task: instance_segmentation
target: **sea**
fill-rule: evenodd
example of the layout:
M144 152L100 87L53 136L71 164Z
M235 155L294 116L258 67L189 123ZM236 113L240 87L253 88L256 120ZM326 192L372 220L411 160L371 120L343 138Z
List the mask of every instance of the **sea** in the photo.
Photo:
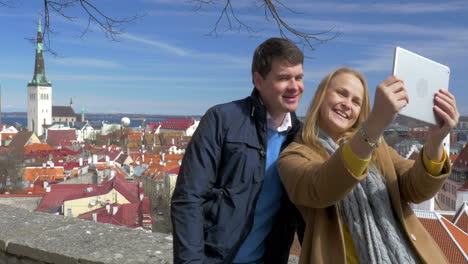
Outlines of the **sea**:
M7 117L3 116L1 122L3 124L7 124L14 125L18 123L25 127L27 126L27 117ZM90 117L85 119L92 121L105 121L110 124L120 124L121 122L121 118L119 117L101 118L103 117ZM167 118L163 117L159 117L161 118L149 118L145 120L144 124L146 124L149 122L161 122L165 120ZM142 121L140 120L131 119L130 127L138 127L142 125Z

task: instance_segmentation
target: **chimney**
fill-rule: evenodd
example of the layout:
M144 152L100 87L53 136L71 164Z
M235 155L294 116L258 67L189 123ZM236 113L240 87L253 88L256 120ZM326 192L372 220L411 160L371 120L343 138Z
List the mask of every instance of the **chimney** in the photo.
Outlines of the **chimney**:
M113 211L112 215L115 215L117 213L119 208L117 207L119 206L113 206Z
M180 158L178 161L178 165L181 166L182 162L182 160Z
M106 204L106 209L108 214L110 214L110 204Z
M105 157L105 161L108 162L110 161L110 158L107 154Z
M49 192L51 191L51 187L49 185L46 189L46 192L50 193Z
M142 201L144 197L144 194L140 194L140 201Z
M82 167L83 165L83 158L79 158L79 166Z
M92 157L93 159L93 164L97 164L98 160L96 153L95 155L94 153Z
M175 143L175 139L173 137L172 139L172 145L176 144Z
M163 162L164 160L165 162L165 153L162 153L161 157Z
M48 186L48 182L43 182L43 187L45 190Z
M94 222L97 222L97 213L92 213L92 218Z

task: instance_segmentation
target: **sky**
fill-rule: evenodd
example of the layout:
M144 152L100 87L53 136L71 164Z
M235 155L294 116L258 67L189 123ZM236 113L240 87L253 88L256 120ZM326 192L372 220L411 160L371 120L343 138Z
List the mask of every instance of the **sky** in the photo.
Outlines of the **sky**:
M86 19L78 6L65 11L76 19L72 22L55 15L51 15L51 27L55 31L50 40L50 46L59 55L45 54L46 76L53 86L53 105L68 105L72 97L75 112L100 113L121 113L177 115L202 115L211 106L247 97L253 89L250 69L253 50L267 38L279 36L278 28L271 18L265 19L264 9L258 0L234 0L232 4L237 18L250 28L240 26L233 19L231 29L225 18L221 19L216 35L212 32L223 8L222 0L213 5L204 5L199 8L189 0L95 0L96 6L111 17L122 18L137 14L140 18L125 26L125 31L114 42L93 25L92 31L79 38L86 25ZM318 37L332 40L314 44L314 50L303 48L307 58L304 63L305 91L297 113L304 115L320 80L328 73L343 65L362 71L367 78L372 100L377 85L392 73L394 46L399 46L451 67L450 90L456 97L460 113L468 116L468 0L380 1L361 0L347 1L337 0L331 1L289 0L284 2L288 8L278 5L278 10L283 20L298 30L314 33L325 32ZM27 111L27 83L33 78L35 47L27 38L36 37L38 14L42 9L42 1L16 0L14 8L0 7L0 83L2 91L2 108L4 112Z

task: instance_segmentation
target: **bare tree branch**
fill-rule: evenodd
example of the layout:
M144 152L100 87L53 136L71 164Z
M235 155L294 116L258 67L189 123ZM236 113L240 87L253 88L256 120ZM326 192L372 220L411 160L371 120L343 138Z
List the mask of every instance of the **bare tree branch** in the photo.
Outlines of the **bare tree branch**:
M0 1L0 7L8 7L12 8L15 7L15 1L13 0L4 0Z
M322 32L311 33L299 30L286 22L282 17L278 11L279 7L296 14L298 13L290 8L280 0L256 0L262 4L258 7L263 10L265 20L274 22L276 24L279 34L282 38L289 39L289 36L297 38L299 43L305 47L314 50L314 46L331 40L339 35L336 33L332 33L333 28ZM237 29L239 31L243 29L250 33L256 32L256 30L243 21L237 16L231 0L223 0L223 6L219 15L210 34L217 35L222 22L225 21L227 24L227 30ZM219 1L211 0L191 0L198 12L204 5L214 6L219 4ZM331 37L327 37L328 33L333 35Z
M86 25L84 30L80 33L79 38L83 37L86 33L91 32L92 26L95 25L110 39L115 41L118 35L123 32L123 26L136 20L142 16L138 14L123 18L114 18L107 15L90 0L43 0L44 4L44 28L43 33L45 41L46 40L44 44L47 51L56 54L51 48L50 41L50 35L55 33L51 25L50 20L51 15L54 14L64 18L69 21L76 22L77 17L69 15L71 9L75 8L79 8L82 12L86 20Z

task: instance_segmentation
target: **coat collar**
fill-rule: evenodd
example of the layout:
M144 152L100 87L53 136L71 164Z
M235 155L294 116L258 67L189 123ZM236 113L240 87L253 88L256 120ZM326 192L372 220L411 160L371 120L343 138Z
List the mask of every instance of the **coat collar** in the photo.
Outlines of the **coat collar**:
M261 100L259 91L254 87L250 97L252 99L252 103L250 111L250 116L254 118L258 128L262 130L266 131L267 123L266 117L267 115L267 111L266 107ZM296 116L295 112L290 112L291 118L292 128L289 130L288 135L295 135L300 128L301 127L301 123Z

